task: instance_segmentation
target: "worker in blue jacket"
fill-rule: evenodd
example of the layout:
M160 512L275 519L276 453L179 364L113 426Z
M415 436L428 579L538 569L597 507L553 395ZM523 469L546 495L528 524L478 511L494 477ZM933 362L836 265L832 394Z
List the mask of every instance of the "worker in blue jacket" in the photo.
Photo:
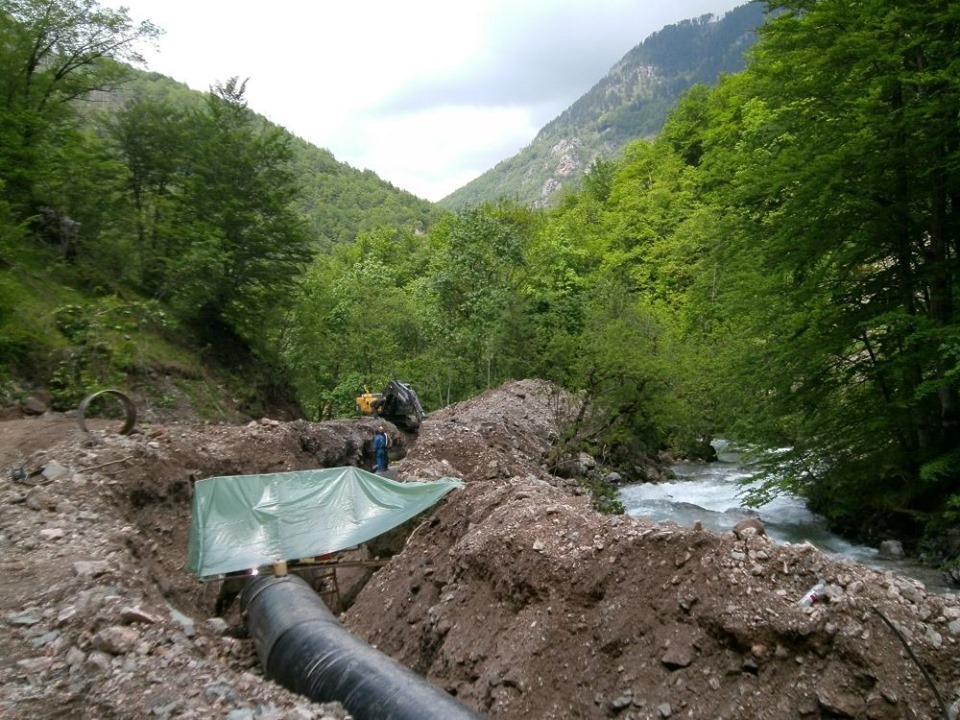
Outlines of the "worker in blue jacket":
M383 426L379 426L374 438L374 448L376 464L376 472L388 470L389 462L388 450L390 443L389 438L385 432Z

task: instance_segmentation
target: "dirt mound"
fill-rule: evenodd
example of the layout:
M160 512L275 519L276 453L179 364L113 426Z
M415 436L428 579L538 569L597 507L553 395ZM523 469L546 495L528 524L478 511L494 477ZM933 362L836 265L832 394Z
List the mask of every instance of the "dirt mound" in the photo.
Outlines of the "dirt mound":
M471 481L464 490L450 494L436 514L409 539L404 550L368 584L344 619L354 632L491 717L516 718L798 718L902 718L939 716L939 701L922 674L927 671L945 702L955 702L960 688L960 606L955 595L928 594L920 583L853 564L832 562L810 545L775 545L750 521L737 535L710 533L593 512L587 497L574 495L541 467L551 441L561 431L566 404L548 385L529 381L508 385L437 414L404 463L400 476L452 471ZM797 601L820 580L827 582L819 602L804 609ZM912 659L896 633L907 641Z
M960 690L960 604L954 595L929 594L918 582L827 559L812 546L775 545L752 528L721 535L593 512L588 496L545 470L546 457L563 428L566 399L546 382L526 381L505 386L427 417L417 440L392 429L398 477L458 476L468 481L416 528L402 549L364 588L344 617L346 627L492 718L921 718L942 716L931 682L955 714ZM84 435L68 417L0 423L0 561L5 581L0 587L0 718L259 718L293 720L346 716L337 705L319 706L262 680L250 640L234 636L237 617L211 618L217 588L199 584L184 571L192 482L204 477L352 464L371 467L374 422L284 423L266 420L241 426L182 424L145 426L127 438L99 429ZM796 601L821 578L827 582L821 601L803 609Z

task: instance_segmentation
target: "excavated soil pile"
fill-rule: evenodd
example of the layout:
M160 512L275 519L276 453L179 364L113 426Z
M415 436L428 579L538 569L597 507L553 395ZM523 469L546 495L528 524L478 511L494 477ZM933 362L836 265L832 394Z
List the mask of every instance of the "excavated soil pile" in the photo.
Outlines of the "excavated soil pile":
M399 478L463 477L467 486L451 493L414 531L399 554L373 576L344 615L345 626L491 718L943 718L934 687L953 718L960 698L960 604L955 595L930 594L918 582L827 559L811 546L774 545L755 526L722 535L595 513L574 484L546 473L544 459L569 414L560 394L544 383L528 381L505 386L427 417L417 440L392 430ZM152 425L124 438L101 426L84 435L69 418L48 417L0 423L0 664L0 718L210 718L292 720L347 717L336 704L316 705L262 679L250 640L236 636L236 608L225 619L211 618L217 585L198 583L184 571L192 482L198 478L354 464L369 467L374 422L321 423L262 421L241 426ZM798 599L821 578L828 582L823 601L801 609Z
M435 414L401 467L400 476L432 475L440 469L468 480L408 541L405 549L366 586L344 620L352 631L492 718L873 718L932 718L941 716L940 705L922 673L927 672L945 703L956 703L960 689L960 606L956 596L928 594L918 582L849 563L831 562L811 545L775 545L751 522L738 533L722 535L592 512L587 497L569 494L537 465L556 431L557 399L548 386L529 382L510 385ZM805 609L797 601L820 579L827 581L824 600ZM905 639L917 663L882 618L887 618Z

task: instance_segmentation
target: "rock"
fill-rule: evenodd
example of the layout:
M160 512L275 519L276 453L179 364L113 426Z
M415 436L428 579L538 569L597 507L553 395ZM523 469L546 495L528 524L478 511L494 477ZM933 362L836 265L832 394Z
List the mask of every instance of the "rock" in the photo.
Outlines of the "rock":
M95 650L87 655L84 665L91 669L101 671L106 671L110 669L112 664L112 660L111 655L101 650Z
M22 402L21 407L22 412L26 415L33 416L43 415L47 410L47 405L34 396L29 396Z
M44 465L41 471L42 476L48 481L55 481L69 475L71 471L56 460L52 460Z
M899 580L896 584L899 594L913 604L918 604L922 602L924 598L924 592L909 580Z
M191 618L172 606L168 605L168 609L173 620L178 623L187 637L193 637L196 631L195 624L192 618Z
M134 607L126 607L121 610L121 621L125 624L139 623L150 624L155 624L159 622L159 618L145 611L138 606Z
M621 484L623 479L621 473L614 471L603 474L603 480L607 483L613 486L617 486Z
M27 611L28 612L14 613L9 613L4 617L6 624L13 626L30 627L38 624L41 620L39 616L33 612Z
M51 511L55 510L56 506L56 501L47 490L41 487L34 487L27 493L26 500L26 506L30 509L36 511L46 510Z
M670 703L663 703L658 706L658 712L661 718L667 719L672 716L672 709Z
M734 526L733 531L734 535L739 539L743 540L755 536L762 536L766 534L764 525L761 519L756 517L749 517L739 522Z
M862 697L831 688L820 687L817 691L817 699L822 708L840 717L853 718L858 718L862 716L866 703Z
M235 702L239 700L239 697L234 689L228 684L221 681L209 684L204 688L203 693L208 702L213 703L220 701L224 701Z
M879 551L879 555L884 558L897 559L905 557L905 553L901 542L896 540L885 540L880 543Z
M121 655L130 652L136 645L140 637L139 632L128 626L110 626L99 631L91 640L93 647L104 652L114 655Z
M16 665L23 671L30 674L36 674L49 669L53 662L53 658L47 657L36 657L17 660Z
M82 578L95 578L105 574L110 570L110 564L106 561L78 561L73 563L73 569L75 574Z
M687 667L692 663L694 656L694 649L685 644L672 644L661 657L661 663L669 669L674 670Z
M71 667L80 667L84 661L86 656L84 652L75 646L71 646L67 652L66 657L66 663Z
M220 617L214 617L206 619L205 623L215 634L222 635L226 634L230 627L227 621Z

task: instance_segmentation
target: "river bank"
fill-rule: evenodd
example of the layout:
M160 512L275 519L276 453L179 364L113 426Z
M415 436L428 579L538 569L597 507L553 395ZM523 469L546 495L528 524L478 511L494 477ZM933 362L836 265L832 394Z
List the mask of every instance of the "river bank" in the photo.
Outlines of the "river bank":
M672 465L674 480L662 483L648 483L622 487L619 492L619 498L631 516L662 522L674 522L683 527L693 527L699 522L705 529L728 533L740 521L748 517L757 517L761 519L769 536L777 543L810 544L832 559L849 559L882 572L891 570L919 580L932 590L939 592L955 592L958 588L947 574L914 558L886 555L877 548L851 541L831 531L825 519L809 510L805 500L787 493L781 494L766 505L754 508L745 505L745 493L752 487L748 482L752 473L735 452L720 452L715 462L680 462Z

